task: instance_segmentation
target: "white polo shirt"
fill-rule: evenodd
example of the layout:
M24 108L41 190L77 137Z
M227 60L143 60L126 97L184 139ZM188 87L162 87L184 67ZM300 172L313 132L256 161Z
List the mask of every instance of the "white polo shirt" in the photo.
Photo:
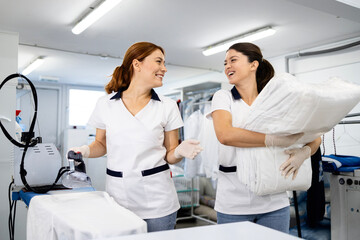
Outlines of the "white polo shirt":
M143 176L141 171L152 169L156 167L167 166L165 159L166 149L164 145L164 132L180 128L183 124L176 102L170 98L158 95L152 90L152 97L148 104L134 116L128 110L125 106L121 98L121 94L124 89L120 89L119 92L107 95L100 98L89 120L88 124L96 128L106 130L107 164L106 187L107 192L122 206L132 211L139 216L144 219L156 218L165 216L177 211L180 207L175 187L170 175L170 169L163 170L154 174Z
M253 193L243 184L239 180L236 172L226 172L220 171L219 170L215 206L215 210L222 213L239 215L244 214L256 214L274 211L280 209L289 205L289 201L286 192L272 195L258 196ZM232 117L232 126L241 128L249 113L250 107L242 100L240 94L234 86L231 90L219 90L213 95L211 111L207 116L211 118L211 113L217 110L225 110L231 113ZM237 155L235 147L219 144L219 164L225 167L229 167L236 166L236 162L241 160L241 156Z

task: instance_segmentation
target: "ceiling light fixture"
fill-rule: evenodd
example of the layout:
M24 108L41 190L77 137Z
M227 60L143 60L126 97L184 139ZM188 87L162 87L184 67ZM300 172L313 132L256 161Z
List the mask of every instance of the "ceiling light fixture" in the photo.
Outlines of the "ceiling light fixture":
M72 28L72 32L75 34L79 34L108 12L119 3L123 0L105 0L84 17Z
M23 75L27 75L30 74L30 73L41 65L43 64L44 60L44 58L40 56L40 57L37 58L28 65L22 72Z
M272 28L273 27L265 27L252 32L246 33L235 37L224 41L214 45L208 47L203 50L203 55L208 56L224 51L225 51L232 45L238 42L252 42L272 35L277 31Z
M353 7L359 8L360 10L360 2L357 0L336 0L336 1L349 5Z

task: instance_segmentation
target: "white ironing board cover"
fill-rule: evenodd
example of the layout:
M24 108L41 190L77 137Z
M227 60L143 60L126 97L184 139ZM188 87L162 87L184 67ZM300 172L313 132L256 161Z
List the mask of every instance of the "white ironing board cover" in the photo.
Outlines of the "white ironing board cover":
M41 240L70 239L76 240L95 239L105 239L125 235L141 233L147 232L147 223L132 212L117 204L106 192L97 191L91 192L69 193L50 195L41 195L33 197L29 206L27 221L27 240Z

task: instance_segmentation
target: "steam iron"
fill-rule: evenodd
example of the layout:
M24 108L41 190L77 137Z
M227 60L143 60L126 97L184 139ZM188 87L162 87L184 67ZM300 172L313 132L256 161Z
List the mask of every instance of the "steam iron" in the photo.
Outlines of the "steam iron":
M90 178L86 173L86 169L85 164L82 158L82 154L80 153L76 153L73 151L69 151L68 154L67 158L69 162L69 172L63 177L62 182L63 185L68 188L75 188L92 187L91 179Z

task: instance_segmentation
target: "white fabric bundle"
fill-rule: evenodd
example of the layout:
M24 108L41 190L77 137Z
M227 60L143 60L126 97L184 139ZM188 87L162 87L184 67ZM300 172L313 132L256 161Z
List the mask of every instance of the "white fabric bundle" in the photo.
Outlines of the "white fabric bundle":
M333 78L325 82L317 84L304 83L299 81L292 75L285 73L274 77L270 81L258 96L251 106L249 115L243 126L235 126L262 133L271 134L285 135L303 132L304 136L298 140L297 144L289 148L300 147L307 143L312 141L330 130L356 106L360 100L360 86L347 82L337 78ZM237 164L237 171L240 181L249 187L249 189L259 195L271 194L291 190L307 190L311 184L311 163L308 159L303 163L295 180L290 177L286 179L282 176L279 170L280 165L290 157L284 153L284 148L270 147L272 148L237 148L238 159L242 159Z
M35 239L37 240L66 239L82 240L89 239L106 239L126 235L147 232L147 223L130 211L120 206L105 192L94 191L90 192L66 193L51 195L40 195L32 198L29 207L27 221L27 240Z

